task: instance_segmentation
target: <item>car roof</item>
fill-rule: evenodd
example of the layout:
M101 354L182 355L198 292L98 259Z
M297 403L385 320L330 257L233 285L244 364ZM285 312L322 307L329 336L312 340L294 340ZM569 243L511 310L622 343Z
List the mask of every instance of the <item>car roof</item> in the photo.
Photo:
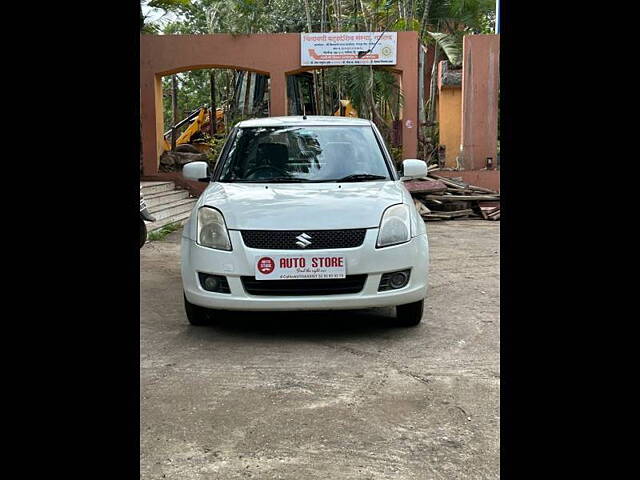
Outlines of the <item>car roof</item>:
M301 116L290 116L272 117L258 118L242 121L237 124L238 128L255 127L291 126L371 126L371 121L366 119L349 117L329 116L315 116L309 115L305 117Z

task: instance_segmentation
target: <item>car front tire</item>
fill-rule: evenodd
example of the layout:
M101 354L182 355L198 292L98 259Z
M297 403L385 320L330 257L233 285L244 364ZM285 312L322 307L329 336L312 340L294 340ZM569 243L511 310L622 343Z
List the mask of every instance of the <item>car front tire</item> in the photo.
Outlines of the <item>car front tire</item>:
M198 326L207 325L209 322L209 314L208 309L198 306L193 304L188 301L185 294L183 293L185 311L189 322L192 325Z
M416 326L421 322L423 314L424 304L424 300L404 305L396 305L396 316L398 325L407 327Z

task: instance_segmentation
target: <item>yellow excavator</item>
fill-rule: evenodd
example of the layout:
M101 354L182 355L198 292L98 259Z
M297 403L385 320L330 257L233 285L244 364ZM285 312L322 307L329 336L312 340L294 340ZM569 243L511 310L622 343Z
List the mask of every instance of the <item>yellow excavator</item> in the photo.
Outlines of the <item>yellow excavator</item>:
M350 100L339 100L340 104L339 109L334 112L334 116L353 117L358 117L358 113L356 109L352 105Z
M210 110L204 107L200 107L180 122L173 126L174 129L180 128L181 126L190 121L192 122L176 140L176 145L187 144L192 144L201 151L206 151L209 147L206 143L192 143L192 138L198 133L209 132L210 114ZM218 133L224 132L223 115L222 107L216 110L216 124ZM164 133L163 147L163 151L171 151L170 137L172 129Z
M187 144L191 144L200 151L206 151L210 147L205 143L192 142L194 136L200 132L204 132L209 133L210 109L203 106L193 111L184 119L172 127L175 130L191 120L191 123L185 130L176 140L176 145ZM350 100L339 100L340 104L339 109L334 112L334 116L351 117L358 117L358 112L352 105ZM224 133L223 112L222 108L216 108L216 124L218 133ZM172 129L164 133L163 146L163 151L171 151L170 137Z

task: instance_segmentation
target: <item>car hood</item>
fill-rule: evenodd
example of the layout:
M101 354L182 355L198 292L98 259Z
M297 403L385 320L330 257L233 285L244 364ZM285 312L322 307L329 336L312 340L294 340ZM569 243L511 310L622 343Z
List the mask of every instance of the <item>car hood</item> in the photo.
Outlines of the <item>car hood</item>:
M199 204L214 207L223 213L228 229L281 230L370 228L379 226L382 214L388 206L403 202L403 188L399 181L380 182L316 183L276 184L232 183L213 183L203 193Z

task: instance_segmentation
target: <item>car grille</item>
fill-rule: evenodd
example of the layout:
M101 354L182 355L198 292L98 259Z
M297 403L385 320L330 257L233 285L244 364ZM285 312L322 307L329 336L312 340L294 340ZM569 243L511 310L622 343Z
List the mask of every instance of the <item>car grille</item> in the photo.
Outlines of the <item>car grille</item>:
M346 229L342 230L301 230L293 231L271 230L245 230L241 232L244 243L249 248L270 249L299 250L351 248L361 246L366 234L366 229ZM309 239L306 247L301 246L297 237L305 233Z
M279 296L328 295L358 293L363 289L367 277L366 273L361 275L349 275L342 279L303 279L281 280L257 280L253 277L243 276L241 278L245 291L249 294L254 295Z

